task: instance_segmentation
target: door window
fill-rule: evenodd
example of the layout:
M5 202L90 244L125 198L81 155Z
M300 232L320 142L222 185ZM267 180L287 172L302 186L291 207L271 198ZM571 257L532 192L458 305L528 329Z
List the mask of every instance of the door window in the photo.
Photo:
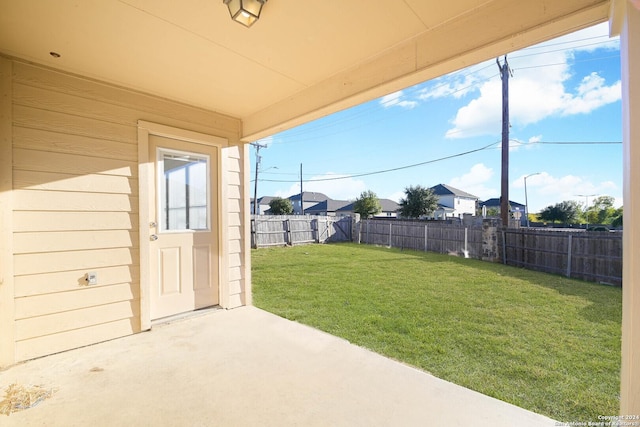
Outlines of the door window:
M160 231L203 230L208 230L210 217L209 200L210 189L208 184L209 166L209 156L163 149L158 149L158 156L158 185L159 217Z

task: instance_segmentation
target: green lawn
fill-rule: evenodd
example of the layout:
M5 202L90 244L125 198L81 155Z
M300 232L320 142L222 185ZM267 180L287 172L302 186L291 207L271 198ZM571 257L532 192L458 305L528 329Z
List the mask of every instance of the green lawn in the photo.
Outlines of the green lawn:
M252 255L254 304L259 307L286 318L307 324L379 353L420 368L441 378L561 421L595 421L598 415L618 414L619 408L619 389L621 318L621 289L485 262L432 253L415 252L352 244L334 244L253 250Z

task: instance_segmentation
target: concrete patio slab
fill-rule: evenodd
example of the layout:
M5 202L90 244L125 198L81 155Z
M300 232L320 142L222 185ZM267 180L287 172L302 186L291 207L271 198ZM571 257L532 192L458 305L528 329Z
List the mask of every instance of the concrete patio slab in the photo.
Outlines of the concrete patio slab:
M32 408L6 416L0 414L0 426L352 426L404 426L545 427L557 425L553 420L453 384L351 344L344 340L252 307L243 307L231 311L218 310L156 326L152 331L46 357L14 366L0 373L0 388L3 392L9 384L37 384L57 389L53 397Z

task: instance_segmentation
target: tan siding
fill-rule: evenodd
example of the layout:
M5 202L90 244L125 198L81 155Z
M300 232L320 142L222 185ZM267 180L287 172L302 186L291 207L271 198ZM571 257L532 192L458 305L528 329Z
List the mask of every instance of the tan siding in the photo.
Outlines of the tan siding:
M42 211L16 211L14 214L14 231L19 232L42 231L67 231L78 230L82 231L99 230L131 230L137 228L138 220L138 215L133 213L123 212L64 212Z
M110 159L127 160L136 159L137 153L137 149L135 145L107 140L88 137L28 128L16 127L14 131L14 147L26 149L86 156L97 157L104 159Z
M228 238L231 240L241 240L242 238L242 231L241 227L237 226L231 226L229 227L228 228Z
M138 191L137 181L127 177L117 176L108 176L92 174L80 175L74 175L46 172L24 171L16 170L14 173L14 188L22 188L36 190L83 192L110 193L137 195Z
M131 248L139 246L139 237L137 232L133 232L126 230L106 230L102 231L75 231L53 232L36 232L16 233L14 236L14 254L50 252L57 252L95 249L96 247L105 248Z
M23 297L84 289L87 285L85 273L86 274L87 269L77 270L26 275L19 276L15 278L15 298ZM140 279L139 275L139 271L136 265L123 265L112 267L101 267L90 270L98 274L98 285L91 285L91 288L104 286L108 286L120 283L138 283Z
M229 300L229 308L234 308L239 307L245 304L243 298L244 294L233 294L235 295L230 295Z
M125 336L139 331L137 319L127 318L93 326L21 341L16 341L16 360L26 360L67 350L91 344Z
M108 104L129 107L134 105L140 117L136 118L200 132L207 133L227 138L233 141L239 140L241 131L241 124L239 120L225 115L213 113L205 110L117 87L107 84L77 77L53 71L44 71L39 67L17 62L14 66L16 83L42 88L49 90L97 100Z
M65 133L133 144L136 143L137 132L135 127L112 123L61 113L17 105L14 105L13 111L14 115L14 126L27 127L60 133Z
M14 313L14 285L13 262L13 239L12 228L13 224L12 169L13 160L12 139L12 62L0 56L0 308L0 368L14 363L15 359L14 332L15 328Z
M16 210L59 211L71 211L134 212L138 212L138 199L125 194L114 194L79 192L59 192L32 190L14 190L14 201Z
M12 76L12 177L13 263L15 304L16 360L23 360L138 332L143 321L141 315L140 286L138 146L138 120L144 120L225 138L237 144L242 125L237 119L110 85L19 62L11 62ZM231 196L230 202L223 200L221 210L231 241L223 243L228 250L240 253L243 243L241 227L242 150L233 146L228 152L227 170L221 172L228 183L225 193ZM236 254L230 264L225 261L223 278L233 276L233 306L237 306L243 290L240 255ZM88 286L85 279L87 272L97 272L99 284Z
M46 315L21 319L16 322L16 336L17 340L24 340L76 329L84 328L95 325L108 322L114 319L139 318L139 301L135 299L125 301L121 301L109 304Z
M107 159L88 156L95 154L88 149L87 156L63 154L58 153L19 149L14 149L14 168L17 170L26 170L56 172L63 172L76 174L93 173L127 176L134 177L137 173L137 166L135 160L127 162L121 160Z
M17 276L23 275L65 271L83 269L95 269L101 267L108 267L122 265L138 265L138 251L133 249L121 248L115 249L100 249L79 251L19 254L14 255L14 269Z
M135 284L118 284L116 285L97 287L86 287L73 291L42 295L16 299L16 318L17 320L74 310L135 299L139 297L139 293Z
M238 254L242 252L242 248L241 243L239 240L229 240L228 247L229 253L232 254Z

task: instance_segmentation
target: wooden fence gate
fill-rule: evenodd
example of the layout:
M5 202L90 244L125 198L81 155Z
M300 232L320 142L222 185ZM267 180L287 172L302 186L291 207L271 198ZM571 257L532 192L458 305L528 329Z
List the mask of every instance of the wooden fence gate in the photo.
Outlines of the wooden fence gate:
M352 217L312 216L290 215L253 215L251 221L251 239L253 248L302 244L311 243L321 243L347 241L352 241Z

